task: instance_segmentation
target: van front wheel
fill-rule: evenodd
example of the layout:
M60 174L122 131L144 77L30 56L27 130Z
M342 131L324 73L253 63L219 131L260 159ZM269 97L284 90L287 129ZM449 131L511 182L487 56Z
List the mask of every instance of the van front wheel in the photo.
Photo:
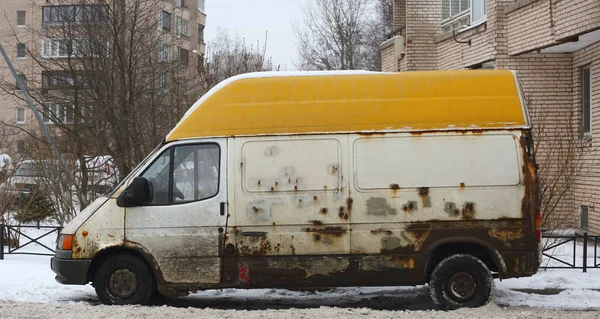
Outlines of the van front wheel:
M487 266L478 258L468 254L455 254L444 259L434 268L429 283L431 296L435 304L442 309L472 308L484 306L490 301L494 284L492 275Z
M116 305L149 304L156 291L156 285L152 274L144 262L138 258L130 255L117 255L108 258L99 267L95 275L94 284L97 295L102 303L110 305Z

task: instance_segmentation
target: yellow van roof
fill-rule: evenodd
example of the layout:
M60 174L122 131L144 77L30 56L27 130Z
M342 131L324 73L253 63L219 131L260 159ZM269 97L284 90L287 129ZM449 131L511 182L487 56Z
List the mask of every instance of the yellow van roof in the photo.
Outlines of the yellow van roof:
M219 84L194 104L171 132L166 136L166 141L211 136L232 136L350 132L377 132L470 129L518 128L529 125L525 111L515 73L507 70L471 70L467 71L437 71L390 73L345 71L303 72L272 72L254 73L233 77Z

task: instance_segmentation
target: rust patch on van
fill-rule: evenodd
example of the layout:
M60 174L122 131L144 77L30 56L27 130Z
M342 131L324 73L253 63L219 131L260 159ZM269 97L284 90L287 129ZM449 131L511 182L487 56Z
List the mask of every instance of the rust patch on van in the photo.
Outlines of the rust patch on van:
M445 202L444 210L448 215L453 216L457 216L460 214L460 210L457 208L455 203L453 202Z
M413 258L405 258L398 256L393 255L395 256L386 257L386 259L389 258L393 265L399 268L404 269L413 269L415 264L415 262Z
M322 208L320 211L320 213L325 215L326 214L328 213L328 208Z
M418 210L418 203L415 201L408 201L407 203L402 206L402 210L407 213L410 213L414 211Z
M378 229L371 230L370 233L374 235L380 234L384 234L392 236L391 235L393 234L391 230L386 229L382 228L378 228Z
M353 208L353 201L352 197L349 197L347 200L347 208L349 213L351 213Z
M315 194L315 196L313 196L313 200L316 201L318 200L318 198Z
M391 215L397 215L397 209L390 206L385 198L374 197L369 199L368 199L366 204L367 206L367 214L370 215L382 216Z
M270 241L265 237L261 237L259 241L258 245L249 246L245 245L241 240L239 243L239 250L240 254L244 255L257 256L263 256L269 254L272 248Z
M400 188L401 187L397 184L391 184L390 187L390 189L395 190L399 190Z
M524 236L522 229L511 229L495 228L491 228L488 232L489 236L496 239L500 241L508 248L518 248L519 244L523 242L521 240Z
M461 188L465 188L465 183L463 182L461 182L460 185Z
M327 226L329 227L321 228L309 228L303 229L303 231L311 233L315 233L323 235L327 235L336 237L340 237L347 233L348 230L338 226Z
M318 220L313 220L309 221L314 225L317 226L323 225L323 222Z
M338 217L341 218L345 217L344 216L344 207L342 206L340 206L339 209Z
M421 198L421 200L424 208L425 207L431 207L431 200L429 194L429 188L427 187L422 187L418 188L418 194Z
M471 202L465 202L462 208L462 218L465 220L474 220L476 211L475 210L475 203Z

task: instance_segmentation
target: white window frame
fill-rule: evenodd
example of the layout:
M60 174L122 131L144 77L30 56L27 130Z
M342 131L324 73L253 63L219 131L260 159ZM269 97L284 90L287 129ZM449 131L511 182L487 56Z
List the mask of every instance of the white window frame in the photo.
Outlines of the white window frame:
M176 35L177 37L186 36L184 37L189 37L189 24L188 20L184 19L183 18L178 16L176 19Z
M60 124L74 124L74 105L56 104L44 104L42 107L42 115L44 124L53 125L51 124L56 124L54 120L57 119ZM69 108L72 110L70 120L67 114L67 109ZM46 115L46 108L53 114L51 116Z
M173 29L172 20L172 14L169 12L162 10L158 12L158 30L161 31L169 31ZM163 22L165 19L165 14L168 14L169 16L169 28L168 30L164 28L163 23Z
M205 13L205 0L198 0L198 10L203 13Z
M581 129L584 137L589 138L592 136L592 120L593 116L592 111L593 111L592 102L593 94L592 89L593 91L592 72L591 65L585 65L580 68L581 93L581 103L582 101L581 110ZM584 126L585 128L584 110L585 106L584 91L584 73L585 69L589 71L589 93L588 91L589 97L589 131L585 131Z
M159 40L158 45L158 61L161 62L165 62L170 61L171 58L173 45L168 44L163 41Z
M448 18L442 20L442 30L446 29L449 26L451 26L458 21L462 20L466 17L468 21L466 25L462 25L457 27L458 28L451 27L450 31L458 31L456 32L464 31L479 25L487 21L487 4L488 0L469 0L467 9L463 10L456 14L452 15ZM474 20L473 3L476 1L481 2L483 9L483 14L480 19ZM450 10L451 10L453 1L458 1L460 5L461 0L449 0ZM442 15L443 13L443 2L442 4Z
M16 11L17 17L16 26L21 28L26 27L26 21L27 11L23 10L18 10ZM22 12L24 13L23 21L23 24L19 24L19 13Z
M26 108L22 107L17 107L16 112L16 124L17 124L21 125L26 123ZM21 120L19 120L19 112L22 111L23 119Z
M187 5L186 0L177 0L177 7L183 8L187 8Z

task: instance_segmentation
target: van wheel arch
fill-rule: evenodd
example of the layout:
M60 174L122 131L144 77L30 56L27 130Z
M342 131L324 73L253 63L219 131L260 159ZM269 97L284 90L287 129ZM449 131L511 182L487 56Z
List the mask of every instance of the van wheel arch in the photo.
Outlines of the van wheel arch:
M103 262L112 256L121 255L130 255L143 261L151 272L156 282L156 284L160 286L163 281L163 276L154 258L142 248L135 245L129 247L123 246L115 246L104 249L98 252L93 258L87 273L87 281L92 283L98 269Z
M478 258L493 272L497 272L502 277L506 271L506 267L503 259L499 252L496 250L483 243L470 240L451 239L440 243L439 243L429 251L429 258L426 265L426 281L429 282L432 273L437 264L447 257L456 254L467 254Z

